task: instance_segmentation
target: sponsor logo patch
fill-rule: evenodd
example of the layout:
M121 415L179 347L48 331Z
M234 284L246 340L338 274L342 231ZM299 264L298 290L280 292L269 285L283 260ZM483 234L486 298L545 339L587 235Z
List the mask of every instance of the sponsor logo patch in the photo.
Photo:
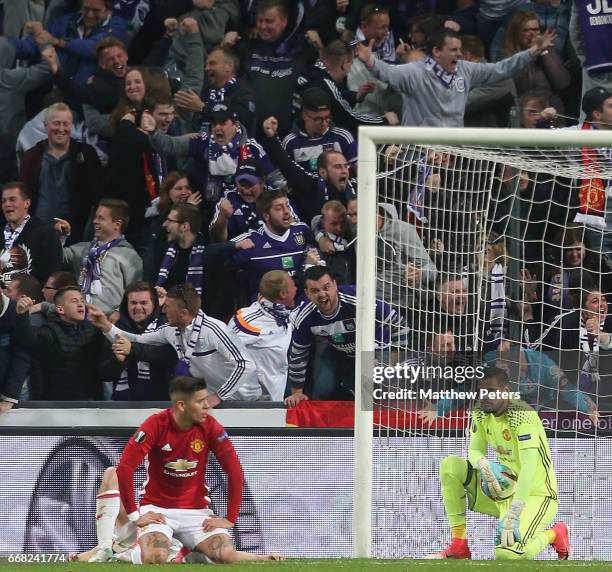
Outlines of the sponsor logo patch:
M529 434L523 434L525 435L520 435L518 438L519 441L526 441L531 439L531 435Z
M146 434L143 430L138 430L134 435L134 439L136 443L140 444L146 441Z

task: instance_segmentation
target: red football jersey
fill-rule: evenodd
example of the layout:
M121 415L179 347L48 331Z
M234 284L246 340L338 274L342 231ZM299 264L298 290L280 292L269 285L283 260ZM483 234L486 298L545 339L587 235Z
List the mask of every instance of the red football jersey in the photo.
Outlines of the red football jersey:
M117 473L121 499L128 514L137 510L134 494L134 472L146 456L147 479L144 484L140 505L150 504L164 508L179 509L207 509L210 502L205 477L205 473L209 452L213 453L228 477L228 505L226 518L234 523L238 517L242 497L243 473L240 462L224 428L210 415L203 422L187 430L180 430L172 416L171 409L167 409L147 418L126 445L117 468Z

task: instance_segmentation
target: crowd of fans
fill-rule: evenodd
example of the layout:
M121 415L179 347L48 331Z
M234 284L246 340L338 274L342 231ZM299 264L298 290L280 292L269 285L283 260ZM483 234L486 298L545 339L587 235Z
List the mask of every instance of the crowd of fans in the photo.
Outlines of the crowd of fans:
M292 406L306 399L351 399L354 381L357 194L356 151L359 125L446 126L612 129L612 21L571 0L450 0L440 1L294 0L3 0L0 45L0 177L5 224L0 247L0 411L7 411L23 400L166 400L169 379L177 372L206 377L213 405L228 399L285 401ZM607 351L612 355L612 323L606 303L612 252L612 213L603 194L597 207L578 191L562 217L545 218L539 243L555 246L525 251L522 303L507 304L504 240L492 228L485 254L486 308L475 308L469 279L479 261L449 260L449 253L460 252L461 203L447 209L447 234L434 237L428 230L439 217L431 188L442 188L455 169L446 156L431 156L426 184L407 184L378 211L377 339L382 349L405 347L430 354L473 351L481 338L488 361L512 354L522 392L535 405L574 409L595 416L612 405L603 370ZM584 363L573 377L562 372L576 368L542 353L561 348L582 353ZM551 201L556 189L543 190L529 175L513 190L535 203L544 192ZM524 323L523 342L506 340L511 319ZM456 403L427 404L427 419L450 412ZM602 149L583 158L593 164L612 157ZM526 220L527 231L539 232L535 220Z

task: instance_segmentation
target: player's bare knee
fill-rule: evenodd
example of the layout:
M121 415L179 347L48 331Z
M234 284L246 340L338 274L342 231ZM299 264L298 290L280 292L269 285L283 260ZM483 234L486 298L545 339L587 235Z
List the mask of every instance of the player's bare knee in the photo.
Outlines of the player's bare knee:
M105 469L103 475L100 488L103 490L118 489L118 481L116 473L116 467L112 466Z
M234 547L227 547L223 549L219 552L219 559L216 561L217 563L230 564L237 562L238 558L237 553Z

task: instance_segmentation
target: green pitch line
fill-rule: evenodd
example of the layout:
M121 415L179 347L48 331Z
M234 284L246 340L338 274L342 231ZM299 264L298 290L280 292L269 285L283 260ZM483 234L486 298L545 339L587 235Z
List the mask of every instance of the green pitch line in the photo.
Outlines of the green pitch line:
M477 561L448 561L343 559L335 560L290 559L282 562L261 562L226 565L221 568L230 572L377 572L458 572L467 570L478 572L492 568L500 572L507 570L519 572L544 572L555 569L586 569L594 571L611 571L612 562L569 561L565 562L551 561L513 562ZM90 564L85 563L47 564L9 564L4 560L0 560L0 571L39 572L45 571L52 572L127 572L131 570L138 571L146 569L163 572L203 569L201 565L194 564L188 565L175 564L140 566L136 568L129 564L117 563Z

